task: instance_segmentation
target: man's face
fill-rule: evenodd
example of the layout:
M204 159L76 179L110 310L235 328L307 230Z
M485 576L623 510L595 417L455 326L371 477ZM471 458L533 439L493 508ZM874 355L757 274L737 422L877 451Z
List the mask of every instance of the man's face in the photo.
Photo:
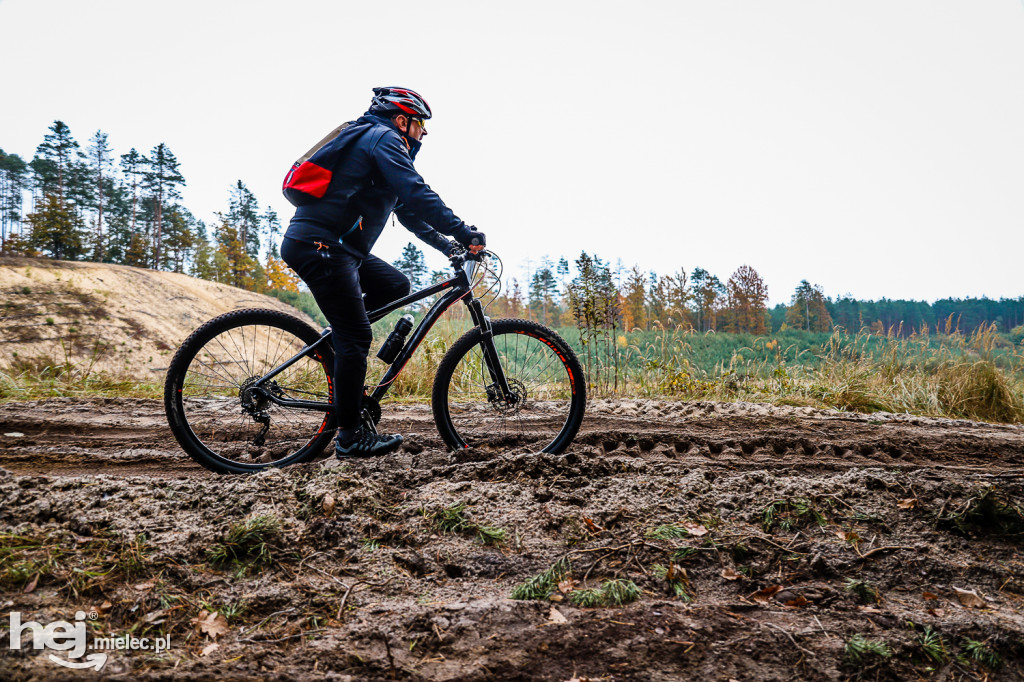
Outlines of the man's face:
M427 134L425 128L424 122L417 118L400 115L395 117L395 122L398 128L412 138L419 141Z
M410 137L419 141L426 135L426 131L424 123L420 120L412 117L408 133Z

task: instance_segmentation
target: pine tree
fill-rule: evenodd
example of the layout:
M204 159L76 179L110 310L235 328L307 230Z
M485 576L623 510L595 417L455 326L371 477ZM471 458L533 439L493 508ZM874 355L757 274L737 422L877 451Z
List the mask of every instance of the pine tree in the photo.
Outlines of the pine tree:
M164 262L161 266L174 272L182 273L186 272L186 265L197 245L197 233L195 227L197 221L187 209L176 204L168 208L165 219L166 229L164 235Z
M531 309L535 316L545 324L549 324L549 310L554 309L554 297L557 291L557 283L554 275L547 263L542 263L542 267L535 271L530 283L528 296Z
M279 241L278 236L281 232L282 227L278 215L271 206L267 206L261 219L266 240L268 254L279 259Z
M723 303L725 294L725 288L718 277L699 267L694 269L690 279L692 295L691 300L696 319L698 331L717 330L717 315Z
M94 233L93 260L102 262L106 256L106 236L104 230L104 209L111 182L110 173L113 166L113 160L107 134L98 129L90 141L86 157L86 163L93 181L93 192L90 197L89 205L96 210Z
M394 267L407 276L410 282L412 289L416 290L424 286L424 279L428 271L423 252L414 244L410 242L405 246L399 259L393 262Z
M14 233L14 228L20 225L22 214L22 195L26 185L28 165L18 154L7 154L0 148L0 249L7 242L9 237Z
M826 300L820 286L811 284L806 280L802 280L795 291L790 305L786 312L786 324L791 327L808 331L821 332L830 331L832 327L832 320L826 305Z
M265 280L265 274L262 267L248 255L237 229L224 216L220 216L222 221L216 236L218 244L214 260L217 281L248 290L257 290L262 287Z
M180 172L179 163L165 143L159 143L151 152L145 164L142 181L143 186L149 191L152 204L153 236L153 266L159 268L163 259L163 213L165 204L181 197L178 188L186 183Z
M149 161L133 147L127 154L121 155L120 160L121 171L126 180L126 184L131 198L130 222L128 228L128 235L124 242L129 246L135 241L135 237L138 233L137 222L140 186L145 174L145 169Z
M68 183L74 167L80 156L80 146L74 139L68 126L60 120L56 120L50 127L49 132L36 150L36 157L33 161L33 169L36 175L37 185L41 195L54 193L62 209L66 207Z
M216 251L209 241L204 221L198 221L196 227L196 245L189 274L200 279L217 280Z
M103 261L113 263L124 263L126 255L131 239L131 227L132 201L128 186L112 173L105 184L104 189L104 220L106 236Z
M83 253L84 249L81 237L82 221L73 210L62 202L57 192L45 194L36 211L26 216L30 227L29 244L33 248L55 259L76 259Z
M254 195L240 179L232 188L227 219L238 232L240 240L249 256L254 259L258 259L260 248L260 220L258 203Z

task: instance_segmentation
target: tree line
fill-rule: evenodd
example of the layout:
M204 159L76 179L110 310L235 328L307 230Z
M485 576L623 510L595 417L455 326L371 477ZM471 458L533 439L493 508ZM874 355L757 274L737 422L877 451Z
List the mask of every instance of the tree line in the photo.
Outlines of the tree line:
M985 298L941 299L933 303L909 300L858 300L848 296L828 298L820 286L803 279L793 292L788 303L768 308L768 288L759 273L749 265L741 265L724 281L704 268L682 269L668 275L613 264L585 251L571 264L563 257L556 263L545 256L527 276L525 288L517 278L509 278L490 306L490 315L524 317L555 326L617 329L622 331L683 328L699 332L772 333L791 328L814 332L830 332L836 325L852 332L863 330L906 337L916 333L970 331L995 324L998 331L1006 332L1024 325L1024 297L993 299ZM415 244L409 243L394 263L418 288L448 276L446 271L429 272L422 252Z
M216 213L212 225L197 217L181 203L181 189L186 183L177 158L165 142L158 144L146 154L134 149L116 156L105 133L97 130L83 149L64 122L57 120L50 126L31 161L0 150L0 253L113 263L177 272L253 290L284 289L297 291L297 280L278 258L276 241L282 225L272 207L263 208L241 179L231 187L224 211Z
M177 158L164 142L144 154L135 148L116 156L105 133L97 130L83 149L62 120L53 122L30 161L0 149L0 253L115 263L179 272L252 290L298 292L298 278L280 261L277 246L282 224L271 207L263 207L240 179L230 189L225 208L209 225L181 204L181 189L186 183ZM572 264L564 256L555 262L546 257L529 265L524 282L511 277L491 304L491 315L527 317L554 326L578 326L583 330L685 329L762 334L790 328L829 332L835 324L853 332L863 329L906 336L931 331L971 330L994 323L1001 332L1024 326L1024 296L1014 299L943 299L932 303L908 300L861 301L848 296L830 299L819 286L804 280L796 288L788 302L769 309L767 287L755 268L743 264L725 280L701 267L664 274L612 264L584 251ZM394 264L418 287L448 275L442 271L429 272L421 249L410 242Z

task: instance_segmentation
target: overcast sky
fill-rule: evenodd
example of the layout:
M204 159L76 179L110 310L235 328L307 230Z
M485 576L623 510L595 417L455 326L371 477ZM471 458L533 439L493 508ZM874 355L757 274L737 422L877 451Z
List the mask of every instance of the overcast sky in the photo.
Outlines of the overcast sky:
M456 214L485 232L513 275L522 278L525 259L575 257L583 250L661 273L701 266L725 280L741 264L755 267L767 282L772 303L787 302L801 278L821 285L829 296L916 298L1024 296L1024 10L1021 0L891 0L546 2L349 2L0 0L0 61L4 75L0 109L0 147L29 159L55 118L65 121L83 147L97 128L107 132L117 154L166 142L182 164L185 205L208 222L227 205L229 187L239 178L287 221L293 210L280 194L280 181L293 160L334 126L365 111L375 85L404 85L423 93L435 113L416 166ZM374 253L392 261L412 234L389 224Z

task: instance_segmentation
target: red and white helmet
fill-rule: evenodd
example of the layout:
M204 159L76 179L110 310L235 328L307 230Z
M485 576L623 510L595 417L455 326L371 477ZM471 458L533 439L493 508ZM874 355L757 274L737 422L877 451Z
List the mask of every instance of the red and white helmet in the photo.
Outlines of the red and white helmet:
M373 89L374 96L368 113L379 114L403 114L422 119L430 119L432 114L429 105L419 94L410 89L397 87L378 87Z

